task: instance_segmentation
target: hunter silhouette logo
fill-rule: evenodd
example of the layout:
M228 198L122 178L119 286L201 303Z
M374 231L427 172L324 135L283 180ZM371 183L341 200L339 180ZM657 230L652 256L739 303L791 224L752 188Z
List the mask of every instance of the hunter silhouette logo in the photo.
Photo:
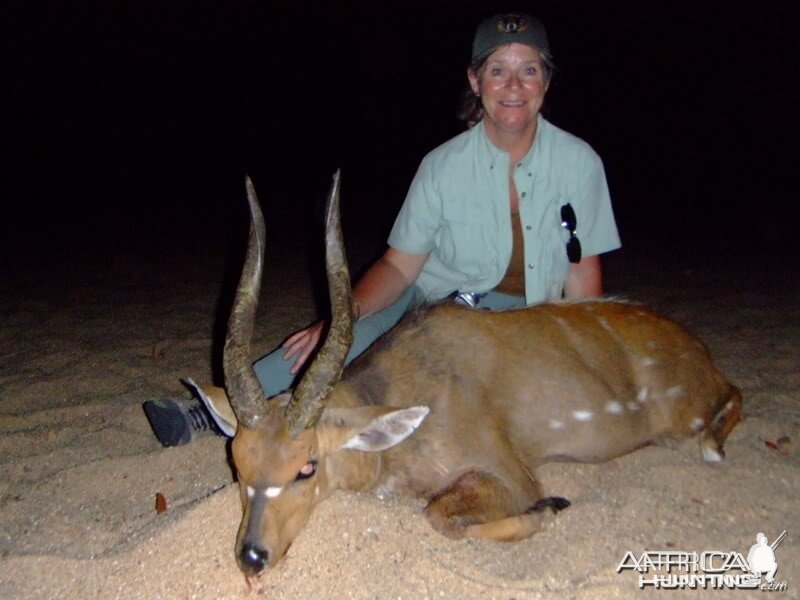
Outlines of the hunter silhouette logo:
M770 545L764 533L756 534L756 544L751 546L746 559L742 553L734 551L716 551L691 552L678 550L650 551L644 552L638 557L632 552L627 552L617 567L617 574L627 569L639 572L639 588L651 587L655 589L758 589L764 591L785 591L788 587L787 582L775 582L774 577L778 567L774 552L787 535L785 529Z
M750 549L747 558L748 564L752 573L760 576L763 574L768 583L773 583L775 573L777 569L777 563L775 558L774 551L787 535L785 529L776 540L771 545L767 545L767 537L762 533L758 533L756 537L756 543Z

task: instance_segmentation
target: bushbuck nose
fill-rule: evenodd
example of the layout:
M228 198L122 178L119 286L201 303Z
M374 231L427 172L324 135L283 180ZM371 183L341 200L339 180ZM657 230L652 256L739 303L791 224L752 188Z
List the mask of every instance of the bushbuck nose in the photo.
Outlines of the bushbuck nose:
M256 574L264 570L268 559L269 554L267 550L259 547L253 544L244 544L240 554L240 560L242 565L254 574Z

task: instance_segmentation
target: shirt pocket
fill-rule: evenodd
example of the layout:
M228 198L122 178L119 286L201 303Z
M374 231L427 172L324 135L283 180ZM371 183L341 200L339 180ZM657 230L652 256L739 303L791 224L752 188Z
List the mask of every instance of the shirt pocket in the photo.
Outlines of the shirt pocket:
M482 279L488 277L497 254L497 239L492 212L481 207L469 209L458 206L444 206L443 211L443 223L436 238L436 251L442 263L447 267L470 279Z

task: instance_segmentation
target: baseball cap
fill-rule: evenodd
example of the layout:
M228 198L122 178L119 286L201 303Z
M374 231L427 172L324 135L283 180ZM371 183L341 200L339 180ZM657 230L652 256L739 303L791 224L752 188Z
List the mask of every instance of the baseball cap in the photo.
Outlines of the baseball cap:
M540 20L530 15L521 13L506 13L495 15L484 20L478 25L473 42L472 53L472 62L485 58L498 47L506 44L517 43L528 45L550 54L549 45L546 30Z

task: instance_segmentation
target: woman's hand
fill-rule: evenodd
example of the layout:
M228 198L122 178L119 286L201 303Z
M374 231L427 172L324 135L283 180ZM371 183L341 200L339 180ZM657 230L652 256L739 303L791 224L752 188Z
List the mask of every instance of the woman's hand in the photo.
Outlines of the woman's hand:
M353 308L355 321L380 311L395 302L400 296L417 278L429 254L414 255L401 252L390 247L380 259L367 271L353 291ZM297 373L311 354L317 348L326 323L321 320L306 328L292 334L281 346L286 349L283 360L289 360L296 356L294 364L290 371L292 375Z
M307 359L319 343L321 335L325 325L325 321L321 320L308 327L294 333L286 340L282 346L287 349L283 357L284 360L290 360L293 356L298 355L290 371L294 375L300 370Z

